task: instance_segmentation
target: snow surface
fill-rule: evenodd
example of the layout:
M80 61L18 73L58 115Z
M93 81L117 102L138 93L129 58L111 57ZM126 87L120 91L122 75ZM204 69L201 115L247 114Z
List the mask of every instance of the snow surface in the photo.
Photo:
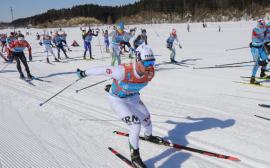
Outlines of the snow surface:
M163 136L166 141L199 149L239 158L242 161L232 161L170 148L140 141L140 151L142 159L149 168L176 168L181 167L185 168L248 167L265 168L270 166L270 149L269 142L270 136L269 121L257 118L254 115L270 118L270 109L258 107L258 104L268 104L269 100L270 89L235 83L233 81L249 82L249 79L241 79L240 76L251 76L251 67L211 69L193 69L193 67L205 67L253 60L249 48L231 51L225 51L232 48L247 47L251 39L252 27L246 28L222 28L222 32L218 32L218 28L199 28L193 29L191 25L190 33L184 28L176 30L183 49L176 48L176 60L192 64L187 67L165 64L161 61L169 61L170 51L165 48L164 39L171 31L172 27L156 30L160 37L155 34L154 29L147 29L148 41L156 56L156 76L148 86L140 92L142 100L150 112L153 125L153 135ZM32 75L52 83L32 81L33 85L28 84L20 79L15 64L9 65L0 75L0 168L19 167L47 167L78 168L82 167L101 168L122 168L129 167L107 149L111 147L126 157L130 158L128 138L113 134L113 131L129 132L129 128L111 109L108 103L108 93L104 91L104 86L112 81L102 83L77 93L74 91L109 78L104 76L88 77L77 82L41 107L39 105L78 79L76 72L77 67L83 70L93 67L110 65L111 59L110 55L104 52L103 37L93 37L92 45L93 57L99 59L103 57L104 61L87 61L81 60L84 51L80 28L66 28L67 41L70 45L74 39L79 43L80 47L70 47L74 52L68 52L68 56L74 58L65 63L53 63L54 65L45 64L45 54L42 47L38 45L35 35L37 31L42 32L42 30L31 29L32 35L26 37L32 48L33 60L29 65ZM261 80L262 84L270 86L270 82ZM7 65L0 60L0 69ZM130 59L125 59L122 63L129 63ZM28 58L28 50L24 51ZM7 32L3 29L0 33ZM22 30L23 35L27 30ZM54 57L50 56L51 62Z

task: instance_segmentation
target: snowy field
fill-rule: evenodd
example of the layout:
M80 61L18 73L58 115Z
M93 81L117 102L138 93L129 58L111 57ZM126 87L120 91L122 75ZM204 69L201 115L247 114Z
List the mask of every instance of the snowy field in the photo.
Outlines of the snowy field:
M270 136L269 121L257 118L253 115L258 115L270 118L270 109L258 107L258 104L269 104L270 89L235 83L233 81L249 82L249 79L243 79L239 76L251 77L251 67L232 68L194 69L192 67L205 67L253 60L249 48L231 51L225 51L232 48L247 47L251 40L252 26L246 28L224 28L221 33L215 28L195 28L189 32L184 28L176 30L183 49L176 48L176 60L192 64L187 67L162 63L169 60L170 52L165 46L163 37L168 35L173 27L156 30L160 37L155 34L154 29L147 29L148 43L152 48L156 57L156 76L148 86L140 92L142 100L150 112L153 125L153 135L157 135L173 143L239 158L241 161L232 161L170 148L140 141L140 148L141 158L149 168L203 168L242 168L246 167L263 168L270 167L270 149L269 142ZM86 61L81 59L84 51L80 28L65 29L69 46L75 39L81 47L70 47L74 52L67 52L68 56L75 59L61 60L69 63L54 63L50 65L45 63L46 55L36 39L35 33L43 31L31 29L32 35L25 37L32 47L33 60L29 65L32 75L52 83L47 83L33 80L31 85L20 79L15 64L10 64L0 75L0 168L21 167L102 168L125 168L129 166L119 159L107 149L111 147L126 157L130 160L128 138L113 134L115 130L128 133L129 129L110 108L108 101L108 93L104 91L104 85L111 84L112 80L99 84L77 93L74 91L109 78L104 76L83 78L41 107L39 105L70 84L77 80L76 69L85 70L92 67L110 65L111 61L110 55L104 51L103 36L93 37L92 46L93 57L100 60L103 56L104 61ZM0 57L0 69L7 65ZM270 81L260 80L263 85L270 86ZM124 59L122 63L129 63L130 59ZM26 48L25 53L28 59L28 52ZM7 31L1 29L0 34ZM22 30L23 35L27 30ZM60 57L64 58L63 52ZM54 57L50 56L51 62ZM125 53L124 58L129 55ZM136 31L136 36L140 33Z

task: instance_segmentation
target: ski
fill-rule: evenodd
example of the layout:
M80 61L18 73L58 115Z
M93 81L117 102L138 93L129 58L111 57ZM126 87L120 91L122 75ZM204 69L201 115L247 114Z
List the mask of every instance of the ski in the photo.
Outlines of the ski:
M261 79L270 80L270 78L259 77L255 77L255 79ZM248 77L240 76L240 78L249 78L250 79L252 77Z
M32 79L28 80L25 78L21 79L20 77L20 79L26 82L30 85L35 86L32 82L31 84Z
M270 88L270 86L261 85L260 83L260 85L256 84L254 84L242 82L233 81L233 82L243 84L249 85L262 87L266 88Z
M131 167L134 168L131 163L131 161L126 158L122 155L110 147L108 147L109 150L119 158Z
M36 78L32 80L35 80L45 82L50 83L52 81L48 81L37 78Z
M179 62L172 63L174 62L168 62L162 61L163 63L168 64L177 65L187 67L189 66L185 66L188 64Z
M266 107L270 108L270 105L262 104L257 104L261 107Z
M270 119L268 118L263 117L255 115L257 117L262 119L269 120L270 122Z
M43 62L50 65L54 65L56 64L45 62Z
M66 61L53 61L51 62L62 63L69 63Z
M173 143L167 142L165 141L164 147L165 146L171 147L173 148L186 150L188 151L202 154L215 157L223 159L234 160L232 161L237 161L240 159L233 157L224 155L210 152L205 151L193 148L180 145L176 144L171 144ZM118 131L114 131L113 133L124 136L129 136L129 134L120 132ZM139 137L140 140L145 140L145 138L143 137Z

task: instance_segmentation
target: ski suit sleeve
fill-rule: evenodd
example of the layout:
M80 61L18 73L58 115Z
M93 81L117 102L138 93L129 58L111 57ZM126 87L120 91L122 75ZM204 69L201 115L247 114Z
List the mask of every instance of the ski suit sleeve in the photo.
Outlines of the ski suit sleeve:
M121 65L117 65L119 66L109 66L97 67L91 68L85 71L85 74L88 76L97 76L102 75L110 77L115 79L119 81L122 81L124 79L125 75L125 70L123 66Z
M26 44L27 49L28 47L29 55L32 55L31 51L31 47L29 43L26 41L25 40Z
M176 40L178 44L179 47L180 43L178 39L178 37L176 37Z
M110 37L114 34L115 34L116 31L114 29L111 33L110 32L108 36Z
M266 28L264 27L261 29L256 29L258 28L253 29L253 35L255 36L263 34L266 30Z
M136 39L134 41L134 45L135 47L135 43L141 39L141 36L139 34Z
M98 36L98 34L91 34L94 36Z
M42 35L39 40L40 43L42 43L43 37Z
M148 45L147 39L147 35L146 37L145 44Z
M11 49L15 47L15 42L13 41L9 46L8 44L7 51L8 57L12 56L11 55Z
M170 36L169 34L165 40L165 42L168 46L168 40L170 37Z

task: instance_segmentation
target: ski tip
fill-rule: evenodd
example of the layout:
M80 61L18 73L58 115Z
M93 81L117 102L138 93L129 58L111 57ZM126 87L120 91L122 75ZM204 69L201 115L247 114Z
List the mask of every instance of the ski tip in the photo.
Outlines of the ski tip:
M40 107L41 106L44 104L40 103Z
M233 157L229 157L228 160L239 161L240 161L240 159Z
M76 90L76 93L78 93L78 90Z
M113 148L109 147L107 148L110 150Z
M118 131L113 131L113 133L117 134Z

